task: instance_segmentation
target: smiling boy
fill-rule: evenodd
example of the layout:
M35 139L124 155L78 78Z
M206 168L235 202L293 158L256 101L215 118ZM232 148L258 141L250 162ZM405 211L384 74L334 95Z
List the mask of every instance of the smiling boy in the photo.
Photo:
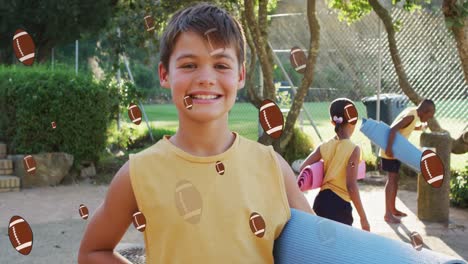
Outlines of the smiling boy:
M79 263L128 263L113 251L132 221L132 215L139 210L146 218L146 228L144 232L147 263L273 263L273 245L290 216L290 207L311 213L313 212L304 196L297 187L294 174L286 161L269 146L264 146L229 130L228 123L228 112L234 105L238 90L244 87L245 79L245 38L240 24L224 10L210 4L203 3L175 12L161 39L159 74L161 86L171 89L172 99L178 111L179 125L177 132L172 136L167 136L142 152L132 155L114 177L104 201L91 218L84 235L79 252Z

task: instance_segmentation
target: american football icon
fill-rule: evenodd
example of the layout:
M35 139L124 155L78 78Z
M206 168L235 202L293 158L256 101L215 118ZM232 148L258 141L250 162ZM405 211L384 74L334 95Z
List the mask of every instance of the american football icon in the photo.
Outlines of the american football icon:
M23 158L23 164L25 169L28 174L33 175L35 174L36 170L36 162L32 155L28 155Z
M224 165L221 161L217 161L215 165L216 169L217 172L221 175L223 175L225 171L225 169Z
M259 117L260 123L264 131L272 138L277 139L282 135L284 122L284 118L282 113L280 109L276 103L268 99L266 99L262 102L259 113Z
M260 238L264 236L266 227L265 221L261 215L255 212L253 212L250 216L249 221L249 225L251 230L253 234Z
M131 120L134 124L139 125L141 122L142 118L142 114L138 106L133 103L132 102L128 108L128 115Z
M444 166L439 156L433 151L427 148L422 154L420 164L421 168L421 172L426 182L435 188L439 188L443 184L444 178Z
M25 65L27 66L31 66L34 62L35 56L35 45L33 40L31 36L25 31L21 29L17 29L15 33L13 39L13 47L15 54L16 58Z
M193 101L191 97L187 95L188 96L185 96L183 100L184 100L184 105L186 108L187 109L191 110L193 106Z
M411 239L413 247L417 250L421 250L423 246L423 240L421 236L418 232L412 232L411 235Z
M201 217L203 204L202 203L202 198L200 193L192 183L186 180L182 180L176 185L175 194L175 200L176 206L180 215L182 216L184 220L192 224L195 224L199 222Z
M348 122L348 123L353 124L353 125L357 123L358 117L358 113L356 108L353 104L349 104L344 107L344 113L345 117Z
M86 220L87 219L89 215L89 211L87 207L85 205L81 204L79 207L79 213L82 218L82 219Z
M24 255L28 255L31 252L33 244L33 234L32 230L30 226L26 220L20 216L14 215L16 216L11 217L9 224L8 233L9 238L12 245L18 252Z
M154 19L150 16L148 15L144 17L145 27L147 32L153 32L155 28L154 21Z
M290 62L293 67L297 72L302 74L305 72L307 60L306 56L303 50L296 46L292 48L291 47L290 56Z
M143 232L145 231L146 225L146 219L142 212L137 211L139 212L134 213L133 216L133 224L138 231Z

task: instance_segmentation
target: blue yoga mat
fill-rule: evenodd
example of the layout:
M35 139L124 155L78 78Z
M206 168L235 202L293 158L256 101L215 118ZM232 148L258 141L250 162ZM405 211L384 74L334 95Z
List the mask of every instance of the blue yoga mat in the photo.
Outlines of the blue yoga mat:
M419 173L420 171L420 162L422 154L422 151L417 148L398 132L397 131L395 138L392 149L393 151L394 157L407 165ZM386 149L388 139L390 131L390 126L382 122L378 122L372 119L367 119L363 118L362 123L360 130L363 134L367 136L370 140L381 148Z
M291 209L291 218L283 230L279 238L275 241L274 252L275 264L349 263L357 263L361 264L372 263L384 264L423 263L467 263L464 261L423 248L419 251L413 248L411 244L406 243L371 233L324 218L293 209Z

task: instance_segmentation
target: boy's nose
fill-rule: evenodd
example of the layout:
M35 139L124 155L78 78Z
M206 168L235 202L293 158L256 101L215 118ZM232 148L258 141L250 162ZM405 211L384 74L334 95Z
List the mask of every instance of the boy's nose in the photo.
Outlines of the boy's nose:
M197 83L202 86L213 86L215 83L215 77L213 73L208 70L202 70L198 76L197 79Z

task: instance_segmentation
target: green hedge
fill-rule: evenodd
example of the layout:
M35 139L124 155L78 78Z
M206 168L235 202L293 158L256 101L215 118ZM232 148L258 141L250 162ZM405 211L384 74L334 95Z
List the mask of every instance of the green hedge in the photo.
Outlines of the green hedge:
M106 137L106 132L110 121L117 109L119 96L116 87L105 82L98 83L88 76L81 74L76 76L74 70L57 68L53 71L42 66L26 67L0 67L0 141L7 142L10 153L30 154L44 152L66 152L74 155L76 164L82 160L97 161L99 153L105 149ZM52 120L56 122L57 128L53 129L51 125Z
M450 182L450 199L451 203L455 206L464 208L468 208L468 166L466 166L464 170L457 171L453 171Z

